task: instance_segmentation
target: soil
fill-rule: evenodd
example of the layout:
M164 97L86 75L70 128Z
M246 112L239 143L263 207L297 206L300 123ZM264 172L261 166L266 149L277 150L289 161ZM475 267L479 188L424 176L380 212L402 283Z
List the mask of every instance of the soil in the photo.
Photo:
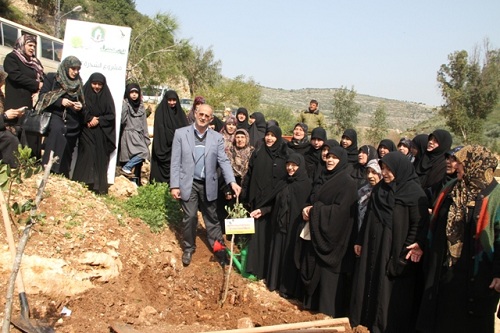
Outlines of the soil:
M23 272L32 316L56 328L56 332L80 333L95 332L110 332L110 325L114 323L127 324L142 333L163 332L199 332L237 328L239 319L248 318L257 326L264 326L315 320L329 318L325 315L302 310L300 302L281 298L277 293L268 291L262 281L253 282L243 278L235 271L231 272L229 292L225 304L221 307L219 303L225 271L215 261L207 245L203 226L198 229L197 248L190 266L183 268L178 235L175 230L166 229L161 233L153 234L145 223L138 219L131 218L115 208L104 198L95 195L79 184L57 176L50 176L39 211L45 215L33 230L23 258ZM15 187L14 199L21 203L27 199L35 197L37 183L42 176L36 176ZM5 241L0 251L0 257L5 258L0 267L0 279L7 282L10 271L8 248ZM6 304L6 282L0 285L0 303ZM18 300L14 297L13 316L20 314ZM71 309L71 315L65 317L60 313L64 309ZM363 329L352 330L346 326L346 332L368 332ZM55 271L53 277L43 278L50 270ZM55 262L59 263L56 269L49 267ZM21 229L18 223L13 223L14 228ZM5 240L5 232L1 227L1 235ZM5 316L2 308L0 316Z

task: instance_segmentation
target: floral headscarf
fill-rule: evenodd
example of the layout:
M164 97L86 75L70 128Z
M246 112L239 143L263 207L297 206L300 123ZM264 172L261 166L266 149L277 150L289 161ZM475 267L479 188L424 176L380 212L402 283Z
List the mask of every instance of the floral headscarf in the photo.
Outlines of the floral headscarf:
M464 172L462 179L458 181L450 193L453 200L449 209L447 220L446 232L448 247L448 265L451 266L457 262L461 255L464 240L466 217L468 207L474 207L477 196L494 180L494 172L498 164L498 160L487 148L477 145L467 145L455 154L457 161L462 164Z

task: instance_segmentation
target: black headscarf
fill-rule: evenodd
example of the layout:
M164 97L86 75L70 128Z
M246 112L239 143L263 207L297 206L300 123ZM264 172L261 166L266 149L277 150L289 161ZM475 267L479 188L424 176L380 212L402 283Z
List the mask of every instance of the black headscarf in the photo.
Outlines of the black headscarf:
M395 144L392 140L388 139L385 139L381 140L377 148L377 153L381 146L386 147L389 151L390 152L396 151L397 149L396 145ZM377 156L380 158L380 155Z
M426 189L441 181L445 175L446 169L445 153L451 149L452 139L451 135L447 130L437 129L428 136L428 141L433 136L440 145L431 151L426 150L422 157L420 158L418 163L415 167L416 172L420 180L422 187Z
M336 174L348 167L348 158L345 149L339 146L334 146L329 149L327 156L332 154L336 156L339 160L339 163L335 166L333 170L325 170L324 174L327 180L334 176Z
M345 148L345 149L347 153L348 163L353 164L357 163L358 159L357 133L354 129L346 129L342 135L342 137L345 136L349 138L352 142L352 143L349 147Z
M250 144L255 147L259 144L257 143L262 140L266 133L267 124L265 118L263 114L259 112L255 112L250 116L255 120L250 127L249 131L250 139ZM280 136L280 140L279 140L281 143L281 134Z
M287 185L277 197L276 210L276 222L281 232L286 232L288 229L288 225L289 221L285 218L288 216L292 217L298 215L302 209L310 193L311 187L311 183L308 177L305 167L305 161L303 156L298 153L291 153L286 160L286 163L294 163L299 166L295 173L291 176L287 175L286 182L287 180Z
M209 124L214 126L213 130L217 132L220 132L225 126L225 124L221 119L214 115L212 120Z
M166 91L162 100L160 104L157 108L155 112L155 125L162 131L167 133L167 136L173 138L174 133L177 128L180 128L188 125L186 116L180 104L181 104L178 96L176 92L172 90ZM174 108L171 108L168 103L168 99L176 99L176 104ZM157 134L155 130L155 135Z
M286 176L285 161L288 156L288 149L286 145L282 140L280 127L272 126L267 131L274 134L277 139L271 147L269 147L263 143L264 147L255 151L251 159L252 167L252 173L250 180L248 201L253 205L252 209L259 208L274 199L276 195L286 184L285 179Z
M418 165L420 159L422 158L426 151L428 142L428 134L419 134L412 139L412 145L416 148L418 152L413 162L414 166Z
M368 145L363 145L358 149L358 154L362 152L367 155L367 162L362 165L358 162L353 165L353 169L350 175L357 181L358 185L358 189L363 186L366 182L366 165L370 160L378 158L377 151L374 146Z
M180 102L177 94L175 91L169 90L165 94L160 104L155 111L154 126L154 138L152 146L152 154L150 179L160 182L170 182L170 166L172 146L175 130L188 125L187 118L180 105ZM174 108L170 107L166 101L170 98L176 99L176 104Z
M114 112L114 108L115 110L113 98L109 88L106 82L105 76L101 73L96 72L91 75L85 84L83 89L87 104L86 107L86 112L90 116L98 116L110 110ZM103 87L97 94L93 89L91 84L95 82L101 83ZM86 117L85 122L91 121L91 117L90 119Z
M129 103L135 111L137 111L141 104L142 100L141 88L140 87L137 83L131 83L126 85L126 88L124 98L128 100ZM139 96L136 100L133 100L130 96L130 95L132 91L137 91Z
M248 120L249 117L248 112L246 108L241 107L239 108L238 108L236 112L237 124L237 129L243 128L244 129L248 131L250 127ZM239 116L237 115L241 113L245 115L245 120L242 122L239 121L238 117Z
M315 182L312 190L310 202L313 203L317 200L317 196L318 192L324 184L332 178L337 174L348 167L348 159L346 150L340 146L336 146L329 149L328 154L332 154L339 158L339 163L331 170L327 170L325 166L323 171L319 177Z
M265 144L265 149L269 152L267 153L273 154L279 149L282 143L282 133L281 129L277 126L270 126L267 130L265 134L269 133L269 132L274 134L274 135L277 139L271 147L266 146Z
M288 147L293 150L297 152L304 153L309 149L310 143L307 132L308 128L307 124L301 123L300 122L295 125L294 130L298 127L298 126L302 128L304 132L304 137L300 140L293 137L292 138L288 143Z
M379 221L391 229L393 222L392 215L395 204L406 206L414 206L418 204L420 199L425 196L423 191L418 182L418 177L414 170L413 166L406 156L397 151L386 154L379 162L380 165L385 164L391 171L395 178L391 183L387 184L383 179L374 187L369 205L370 210L375 213Z

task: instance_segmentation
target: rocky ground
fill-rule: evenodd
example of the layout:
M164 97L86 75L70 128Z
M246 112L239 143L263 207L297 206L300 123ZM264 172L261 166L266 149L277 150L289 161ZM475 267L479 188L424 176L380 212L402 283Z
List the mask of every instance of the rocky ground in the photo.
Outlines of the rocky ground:
M239 318L248 318L257 326L263 326L323 319L327 316L302 310L299 303L283 299L274 292L269 292L261 282L253 282L242 278L234 270L231 274L230 287L226 303L221 307L219 303L223 281L224 271L213 259L206 243L203 227L199 229L198 248L189 267L182 267L179 239L175 231L167 229L158 234L153 234L141 220L129 218L106 200L89 192L80 184L51 175L39 211L45 214L40 223L35 226L24 255L22 271L33 318L37 318L56 328L56 332L81 333L86 332L110 332L110 325L115 322L126 324L143 333L162 332L198 332L237 328ZM21 185L16 185L13 199L21 203L35 197L37 176ZM0 281L7 281L10 273L11 263L7 242L3 241L0 250ZM0 284L0 304L5 305L6 282ZM19 304L16 296L14 302L14 315L19 315ZM13 222L16 237L21 228L18 223ZM5 230L1 228L1 239L5 240ZM70 315L65 316L60 313L67 310L71 311ZM4 311L3 306L0 313L3 319Z

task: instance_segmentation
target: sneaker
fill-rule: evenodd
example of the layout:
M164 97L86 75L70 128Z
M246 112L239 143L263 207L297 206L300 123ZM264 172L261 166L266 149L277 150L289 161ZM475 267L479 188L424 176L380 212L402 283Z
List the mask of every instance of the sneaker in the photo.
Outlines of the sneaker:
M130 170L124 169L126 168L121 168L121 170L124 174L129 175L133 174L132 173L132 171Z

